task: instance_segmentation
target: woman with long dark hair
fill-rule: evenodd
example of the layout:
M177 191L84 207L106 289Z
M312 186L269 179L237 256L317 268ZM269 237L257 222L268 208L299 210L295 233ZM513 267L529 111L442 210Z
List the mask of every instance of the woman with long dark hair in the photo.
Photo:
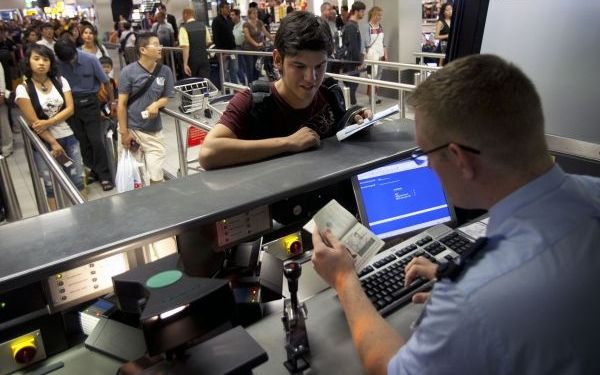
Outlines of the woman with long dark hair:
M81 51L89 53L95 56L99 59L104 56L109 56L108 52L104 46L99 43L98 39L97 32L96 28L92 25L84 25L80 27L81 34L81 38L84 44L80 47Z
M452 14L452 4L448 3L444 3L440 9L438 21L436 23L435 34L435 38L439 41L437 49L437 52L445 54L449 40L449 38Z
M73 183L79 190L83 190L83 164L79 144L68 124L64 121L74 113L74 106L69 83L60 76L53 51L44 45L31 45L26 54L24 74L26 78L25 82L17 87L16 94L16 102L28 123L46 144L51 153L59 162ZM55 210L56 206L50 172L40 154L35 151L34 156L36 165L44 181L50 209Z

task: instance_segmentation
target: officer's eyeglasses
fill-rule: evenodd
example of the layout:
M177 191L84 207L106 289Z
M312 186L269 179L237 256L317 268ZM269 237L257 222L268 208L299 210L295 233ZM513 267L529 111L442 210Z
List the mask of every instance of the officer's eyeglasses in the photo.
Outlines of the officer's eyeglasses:
M416 148L411 154L411 158L417 165L428 166L428 159L427 155L432 153L443 149L447 147L451 144L454 144L466 151L471 152L478 155L481 154L481 151L471 147L451 142L450 142L434 148L426 151L420 148Z

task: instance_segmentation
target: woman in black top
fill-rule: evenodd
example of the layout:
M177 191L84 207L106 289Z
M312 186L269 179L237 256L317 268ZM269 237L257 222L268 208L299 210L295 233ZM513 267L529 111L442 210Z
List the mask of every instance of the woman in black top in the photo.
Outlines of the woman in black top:
M449 39L450 30L452 14L452 5L449 3L444 3L440 9L439 18L436 24L435 37L439 42L436 52L445 53L448 45Z

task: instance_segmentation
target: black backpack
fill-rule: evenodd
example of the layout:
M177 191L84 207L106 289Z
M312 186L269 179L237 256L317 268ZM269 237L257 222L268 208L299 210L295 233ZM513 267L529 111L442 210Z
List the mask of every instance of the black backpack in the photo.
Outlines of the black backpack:
M129 38L136 33L133 31L129 31L124 38L120 41L120 45L119 52L123 53L125 51L125 47Z

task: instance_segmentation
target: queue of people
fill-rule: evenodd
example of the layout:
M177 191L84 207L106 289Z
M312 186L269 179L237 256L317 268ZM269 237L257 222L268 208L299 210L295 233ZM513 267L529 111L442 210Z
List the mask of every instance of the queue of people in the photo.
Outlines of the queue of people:
M11 74L3 74L5 88L14 89L14 98L1 107L14 112L5 116L4 109L0 114L2 131L3 155L11 154L12 140L6 131L10 122L13 132L18 132L19 126L12 105L16 105L25 119L44 142L77 188L83 191L84 184L98 181L104 191L113 190L114 184L109 168L98 93L101 87L110 83L109 79L102 69L99 58L109 59L107 49L99 42L96 27L85 20L54 20L46 22L26 18L22 25L11 23L2 25L0 34L10 38L11 46L1 50L8 53L8 60L2 61L2 65ZM34 161L44 181L50 209L56 208L49 170L38 153L34 151ZM108 89L107 103L114 101L114 93Z
M116 100L120 90L127 90L128 96L136 86L136 82L120 85L112 78L112 61L106 48L101 42L96 27L85 20L52 20L47 22L26 18L23 26L12 23L0 36L10 36L4 43L10 51L10 63L18 68L20 64L28 64L23 55L32 47L40 44L52 51L54 59L48 64L58 67L58 73L72 83L67 87L73 100L73 111L66 121L77 140L85 172L85 183L99 182L103 190L110 191L114 186L106 150L105 132L110 128L117 132L116 121L123 109ZM268 27L274 19L272 9L261 9L256 2L250 3L246 21L242 20L242 16L238 9L232 9L227 2L220 2L219 14L213 21L212 30L194 18L195 12L191 9L185 8L182 15L183 21L178 29L174 15L168 14L165 5L159 4L153 12L145 17L146 22L142 24L157 36L159 45L177 45L183 48L183 61L177 72L179 76L191 76L210 77L212 81L219 78L211 70L208 48L214 42L217 49L265 50L267 44L275 43ZM328 57L334 56L335 49L339 48L349 36L357 18L364 14L365 5L358 1L340 31L336 22L337 8L326 2L322 5L322 16L329 28L332 42L332 49ZM225 56L225 76L228 81L250 85L262 75L255 55L236 55ZM122 17L107 41L120 43L127 65L140 61L139 31L134 29L129 21ZM359 38L361 31L354 27L354 47L356 51L356 60L362 60L368 49L380 51L383 40L380 25L373 43L367 38ZM125 128L119 130L122 135L126 135L123 145L127 149L132 138L144 144L136 130L148 130L134 118L140 115L132 112L133 119L127 118L121 121ZM2 121L2 150L5 155L12 153L12 132L6 121ZM273 64L273 58L260 59L266 71L278 71L282 64ZM162 172L153 172L149 174L151 182L162 181ZM160 121L151 127L154 132L160 130ZM360 65L354 65L350 74L356 74ZM57 85L54 90L66 90L66 86ZM276 81L278 74L269 75L270 80ZM155 158L161 166L164 156ZM18 126L12 124L12 131L18 131ZM354 87L352 104L356 104ZM165 99L170 95L167 89L164 94ZM2 110L10 110L10 106L3 106ZM47 141L49 147L57 144ZM146 102L144 109L151 104ZM15 117L8 115L10 121ZM4 82L11 83L10 78Z

